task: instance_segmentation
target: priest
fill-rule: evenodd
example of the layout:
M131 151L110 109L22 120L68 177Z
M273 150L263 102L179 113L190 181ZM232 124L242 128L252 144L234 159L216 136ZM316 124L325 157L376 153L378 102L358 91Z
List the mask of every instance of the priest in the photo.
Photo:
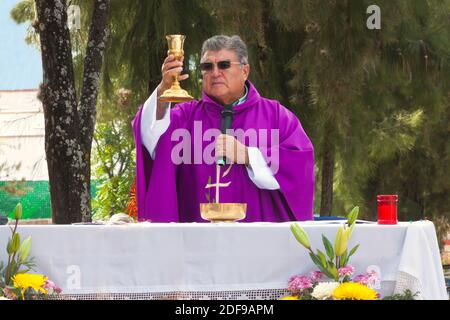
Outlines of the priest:
M230 168L222 180L229 186L220 188L220 203L247 203L247 213L244 222L264 221L269 222L313 220L314 170L314 149L298 118L279 102L262 97L248 79L250 70L246 45L239 36L218 35L204 41L201 52L202 96L200 100L172 105L159 101L158 97L171 86L174 76L182 71L183 61L178 61L170 54L162 64L162 81L144 104L139 109L133 121L133 129L136 147L136 178L138 217L139 221L165 222L204 222L200 215L200 203L214 202L214 192L205 188L207 184L219 183L216 179L216 162L226 158L225 168ZM220 131L223 112L226 108L232 112L232 125L224 134ZM185 80L189 75L181 75L178 80Z

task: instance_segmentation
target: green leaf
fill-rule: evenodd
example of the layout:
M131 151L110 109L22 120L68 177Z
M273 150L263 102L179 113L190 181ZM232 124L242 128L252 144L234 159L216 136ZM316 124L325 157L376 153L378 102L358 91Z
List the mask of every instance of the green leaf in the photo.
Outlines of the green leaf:
M324 253L318 249L317 251L317 255L320 260L321 263L324 268L326 268L327 264L326 257Z
M15 275L16 274L18 270L18 266L15 260L12 260L11 265L11 276Z
M349 258L356 252L360 245L359 244L357 245L350 250L348 257Z
M319 269L325 276L331 279L335 279L334 275L327 269L320 266Z
M330 272L328 268L322 266L320 259L312 253L310 253L310 256L314 263L319 269L323 274L330 278L334 278L333 274Z
M15 274L17 273L18 269L17 264L15 260L12 260L9 266L9 269L8 276L5 275L5 282L7 285L11 284L12 279Z
M13 294L17 296L19 300L22 299L22 293L20 288L16 288L12 286L10 287L9 288Z
M206 200L207 198L208 203L211 203L210 191L208 189L206 193L205 191ZM208 176L207 185L210 185L211 183L211 176Z
M348 260L347 251L346 249L340 258L340 266L338 267L345 267L347 263Z
M322 267L322 263L321 261L315 254L310 252L309 254L312 260L317 267L319 267L324 268Z
M23 274L27 273L32 269L26 268L28 269L24 269L17 272L16 274Z
M335 265L333 261L328 261L327 264L327 268L334 267L335 267Z
M29 254L29 252L31 248L31 235L24 240L19 249L18 256L19 254L19 260L20 262L24 262L27 258Z
M332 259L333 261L334 257L335 257L332 243L322 234L322 239L327 255L331 261Z
M31 270L34 270L34 268L36 265L34 257L32 257L30 258L24 262L23 261L22 266L26 267Z
M337 281L339 280L339 276L338 271L334 263L330 261L328 261L327 265L327 269L329 274L329 278L334 279Z
M337 282L339 279L339 274L337 269L334 265L333 267L328 268L329 272L332 274L332 278L336 280Z

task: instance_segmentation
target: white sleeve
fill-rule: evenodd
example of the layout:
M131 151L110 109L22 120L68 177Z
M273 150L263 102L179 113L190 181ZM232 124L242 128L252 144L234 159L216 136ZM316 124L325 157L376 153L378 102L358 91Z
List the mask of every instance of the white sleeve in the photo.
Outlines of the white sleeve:
M276 190L281 189L276 179L267 164L259 149L255 147L248 147L249 166L246 166L247 171L250 178L257 187L261 189Z
M162 119L156 121L157 97L157 89L155 89L151 95L144 104L141 119L141 134L142 142L148 151L152 159L156 158L155 157L155 151L157 143L162 134L166 131L169 126L170 122L170 102L165 106L166 110L164 115Z

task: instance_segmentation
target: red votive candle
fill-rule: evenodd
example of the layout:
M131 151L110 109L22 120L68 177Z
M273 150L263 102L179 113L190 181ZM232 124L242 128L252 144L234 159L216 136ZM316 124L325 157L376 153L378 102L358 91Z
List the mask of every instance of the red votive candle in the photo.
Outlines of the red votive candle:
M397 209L398 195L377 195L378 211L378 224L397 224Z

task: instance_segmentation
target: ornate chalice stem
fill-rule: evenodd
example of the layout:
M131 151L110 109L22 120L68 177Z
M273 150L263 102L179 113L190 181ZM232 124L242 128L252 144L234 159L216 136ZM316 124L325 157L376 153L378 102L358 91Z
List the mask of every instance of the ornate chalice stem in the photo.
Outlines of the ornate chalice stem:
M168 54L173 54L175 58L177 61L181 61L181 59L184 54L184 49L179 49L179 45L176 45L176 48L172 50L170 48ZM180 90L181 89L179 79L180 73L177 73L174 77L174 81L172 85L172 89L176 89ZM167 38L170 44L170 37L172 36L167 36ZM184 41L184 35L182 39L181 41ZM181 42L181 48L183 47L183 44Z

